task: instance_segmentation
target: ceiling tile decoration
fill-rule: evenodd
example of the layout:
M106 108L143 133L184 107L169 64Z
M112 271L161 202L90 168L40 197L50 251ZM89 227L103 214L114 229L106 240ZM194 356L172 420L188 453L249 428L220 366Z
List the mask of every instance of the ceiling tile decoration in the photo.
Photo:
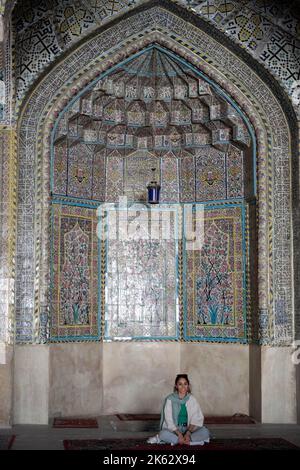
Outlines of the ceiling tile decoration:
M251 148L251 138L246 125L238 111L201 77L183 62L157 45L152 46L117 68L114 72L87 89L59 118L54 137L52 191L57 196L114 202L124 193L129 200L147 201L147 187L154 168L156 179L162 184L161 201L165 203L240 198L244 197L244 151ZM179 185L179 174L184 178Z

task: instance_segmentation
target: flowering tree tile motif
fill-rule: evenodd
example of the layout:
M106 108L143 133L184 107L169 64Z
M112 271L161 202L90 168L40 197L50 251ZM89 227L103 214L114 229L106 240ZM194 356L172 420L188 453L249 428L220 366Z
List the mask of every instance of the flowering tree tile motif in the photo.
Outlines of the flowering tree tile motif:
M54 205L53 211L52 268L52 277L51 340L74 340L99 338L99 333L97 305L98 287L97 244L95 212L89 209Z
M246 340L245 268L244 258L245 254L244 225L244 209L242 205L230 206L224 205L220 208L207 205L204 212L204 237L201 249L186 252L186 268L185 291L186 302L185 323L185 339L240 341Z
M64 258L64 263L62 267L60 294L60 303L61 323L69 325L86 325L90 323L89 315L90 275L88 255L89 249L89 235L84 232L77 221L70 231L65 233L63 242Z

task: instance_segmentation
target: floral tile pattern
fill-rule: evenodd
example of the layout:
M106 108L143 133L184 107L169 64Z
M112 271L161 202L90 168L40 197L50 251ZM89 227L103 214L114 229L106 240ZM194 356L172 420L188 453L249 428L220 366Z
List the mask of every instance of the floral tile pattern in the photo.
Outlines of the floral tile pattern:
M96 228L97 222L94 211L85 208L66 206L54 205L53 210L52 228L53 232L52 247L52 257L53 261L52 274L51 330L50 335L52 341L56 341L68 339L72 341L83 339L96 339L100 337L100 324L98 310L98 248Z
M244 230L243 215L244 210L243 206L215 208L206 205L204 212L204 238L202 247L198 250L186 251L186 284L185 339L195 339L237 341L247 340L246 325L245 271L245 265L243 261ZM195 218L199 217L196 212Z

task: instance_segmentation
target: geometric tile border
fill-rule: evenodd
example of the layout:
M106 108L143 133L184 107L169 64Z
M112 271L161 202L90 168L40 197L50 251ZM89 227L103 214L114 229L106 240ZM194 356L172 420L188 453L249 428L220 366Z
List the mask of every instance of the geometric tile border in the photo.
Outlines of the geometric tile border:
M0 178L1 182L0 189L0 202L1 200L0 213L1 220L0 227L0 330L0 342L4 342L13 345L15 328L14 319L15 315L14 308L14 289L15 267L14 261L15 253L16 229L16 207L17 203L16 199L17 195L16 182L17 182L16 167L17 149L16 145L17 137L16 130L12 128L8 128L4 126L0 126Z

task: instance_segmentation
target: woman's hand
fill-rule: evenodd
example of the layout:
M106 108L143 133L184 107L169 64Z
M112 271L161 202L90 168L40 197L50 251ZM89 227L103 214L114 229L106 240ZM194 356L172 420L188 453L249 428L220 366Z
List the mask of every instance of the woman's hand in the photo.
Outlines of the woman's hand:
M191 440L191 435L189 431L187 431L184 436L183 438L184 440L184 444L189 445Z

